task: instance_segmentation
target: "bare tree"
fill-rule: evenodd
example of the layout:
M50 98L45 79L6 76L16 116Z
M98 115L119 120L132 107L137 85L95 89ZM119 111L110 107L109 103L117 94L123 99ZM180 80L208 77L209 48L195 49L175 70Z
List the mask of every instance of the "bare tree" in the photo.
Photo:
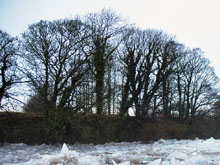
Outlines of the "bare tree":
M17 39L12 37L8 34L0 30L0 108L2 108L3 104L3 99L7 98L11 98L13 95L13 91L10 91L11 88L18 83L21 83L21 78L19 74L19 67L17 63L18 58L19 58L18 54L19 50L19 43Z
M42 96L43 102L43 106L46 112L45 113L47 117L51 109L55 110L56 108L61 109L67 106L73 105L72 100L72 96L82 80L82 76L86 73L87 69L85 62L87 57L82 54L82 40L84 39L83 24L78 20L59 20L54 22L42 21L37 23L30 26L27 31L23 33L23 47L25 51L25 58L27 65L25 72L27 76L28 80L30 80L30 85L38 95Z
M190 50L190 49L183 48L179 51L183 53L176 62L175 69L176 67L175 76L176 81L172 81L177 85L175 85L177 88L176 95L178 106L177 110L179 111L179 115L180 119L188 119L191 115L191 118L195 118L196 115L204 115L208 113L212 104L216 101L218 91L217 91L215 87L218 82L217 76L215 74L213 69L210 65L210 61L203 56L203 52L199 49L194 49Z
M89 57L90 55L90 59L88 63L95 79L95 86L96 102L96 106L97 114L101 115L103 113L104 101L104 81L105 73L107 70L107 65L109 60L112 59L113 54L116 50L118 48L120 41L119 43L118 36L120 35L122 27L120 25L120 17L113 12L109 10L102 10L100 13L88 14L85 20L85 24L87 25L87 34L89 35L89 39L86 41L88 48L84 51Z
M167 118L171 117L171 106L173 99L174 89L175 91L173 84L174 84L173 82L175 70L176 69L175 66L176 62L180 56L179 51L181 44L173 40L170 40L164 44L163 51L163 55L162 60L164 61L164 65L166 65L167 66L163 68L162 75L162 82L160 95L162 100L162 108L164 117Z
M175 55L167 51L173 47L172 41L173 42L172 38L160 31L154 30L146 30L144 31L136 29L130 29L125 33L125 37L123 41L122 55L121 60L124 67L123 73L124 71L125 82L122 96L121 109L122 114L127 113L128 108L134 105L136 110L136 116L144 115L147 114L150 108L150 104L152 99L159 88L164 78L165 78L171 73L169 67L171 63L175 60Z
M198 111L200 110L199 109L203 108L209 105L213 104L217 95L217 90L216 92L215 87L218 81L216 76L212 67L210 67L210 63L209 60L204 57L202 51L199 49L193 49L190 54L188 64L186 69L184 73L186 88L185 92L187 100L186 119L190 108L190 112L192 118L194 118L196 114L197 113L202 113Z

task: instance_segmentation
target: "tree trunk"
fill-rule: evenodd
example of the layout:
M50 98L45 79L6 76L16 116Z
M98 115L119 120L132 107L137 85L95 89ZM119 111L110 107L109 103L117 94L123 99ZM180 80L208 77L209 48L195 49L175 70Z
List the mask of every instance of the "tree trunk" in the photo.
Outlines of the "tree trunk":
M49 103L48 96L49 80L49 53L46 51L44 55L45 59L45 80L42 91L44 103L43 108L44 106L45 112L45 118L47 119L49 116Z
M104 102L104 98L103 94L104 96L103 90L104 92L103 88L104 90L104 71L100 71L98 72L97 70L96 81L95 91L96 95L96 105L97 113L98 115L102 115L103 111Z
M111 87L112 89L111 84L111 67L109 64L108 69L108 78L107 82L108 90L107 99L108 111L108 115L112 114L111 113L111 101L112 91Z
M168 83L166 79L167 78L163 78L163 99L162 97L163 103L163 113L165 118L169 118L168 103L169 98L168 100L168 94L167 83Z
M129 104L128 105L128 100L129 86L129 81L127 80L123 90L122 91L122 99L120 107L120 115L122 116L126 113L128 112Z

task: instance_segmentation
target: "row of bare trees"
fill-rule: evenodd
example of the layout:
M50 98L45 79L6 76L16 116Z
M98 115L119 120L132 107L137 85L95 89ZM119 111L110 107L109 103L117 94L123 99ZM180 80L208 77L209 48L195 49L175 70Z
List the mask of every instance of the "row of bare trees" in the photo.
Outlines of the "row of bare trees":
M30 25L27 30L23 33L20 40L11 37L7 34L1 31L0 60L1 73L0 92L0 104L4 98L8 97L8 93L10 87L19 82L26 82L32 94L30 98L24 107L24 111L36 111L45 113L46 117L59 111L84 112L93 112L99 115L106 114L118 114L123 115L128 113L131 108L135 110L136 116L143 116L150 115L154 118L158 111L162 111L165 117L172 117L172 112L179 112L179 119L188 119L190 116L194 118L198 114L203 115L209 112L216 101L218 93L216 87L218 80L208 60L203 56L203 52L199 49L190 49L176 41L176 39L162 31L151 29L143 30L131 25L126 25L118 15L109 10L102 10L101 12L89 14L82 18L77 18L73 20L66 19L53 21L43 21Z

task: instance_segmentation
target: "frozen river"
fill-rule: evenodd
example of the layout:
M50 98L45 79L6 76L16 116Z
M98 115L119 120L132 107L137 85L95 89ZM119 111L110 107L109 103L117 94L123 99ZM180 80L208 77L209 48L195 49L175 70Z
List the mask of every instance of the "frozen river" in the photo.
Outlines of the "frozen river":
M220 165L220 140L209 138L211 139L203 140L198 139L192 140L160 140L156 142L149 144L143 144L139 142L129 143L125 142L121 143L109 143L102 145L85 145L81 144L69 145L37 145L13 144L6 144L2 147L0 147L0 164L3 165L50 165L75 165L73 164L82 165L91 165L114 164L128 165L129 164L139 164L162 165Z

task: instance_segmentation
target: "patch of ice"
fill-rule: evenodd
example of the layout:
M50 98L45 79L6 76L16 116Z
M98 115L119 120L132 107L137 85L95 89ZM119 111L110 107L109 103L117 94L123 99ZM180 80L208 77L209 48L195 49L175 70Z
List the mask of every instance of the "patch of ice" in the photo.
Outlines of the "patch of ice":
M104 165L103 160L101 156L88 156L90 155L86 156L80 157L78 159L78 164L81 165L103 165L103 163Z
M160 165L161 163L161 159L157 159L153 161L148 164L149 165Z
M189 159L184 162L184 164L197 165L208 165L209 163L208 164L208 159L207 159L204 157L200 155L196 155L198 156L193 156L189 158Z
M66 144L64 143L61 150L61 154L68 154L70 150L68 148Z
M79 155L80 154L75 151L69 150L69 149L65 143L63 145L60 153L67 157L78 157Z
M41 145L31 146L23 144L7 144L0 148L0 164L7 165L5 164L22 165L49 165L53 164L60 165L99 165L108 164L119 163L119 165L138 164L163 165L202 165L211 164L216 165L220 164L220 149L220 140L211 138L206 140L197 139L193 140L160 140L156 142L149 144L141 144L140 142L130 143L125 142L121 143L109 143L102 145L83 145L79 144L73 145L69 145L63 144L63 146Z
M180 160L184 160L188 158L188 155L184 153L177 151L173 151L175 152L170 153L168 157L167 156L167 160L177 159Z
M113 165L130 165L130 161L120 162L122 163L117 163L113 160L112 159Z

